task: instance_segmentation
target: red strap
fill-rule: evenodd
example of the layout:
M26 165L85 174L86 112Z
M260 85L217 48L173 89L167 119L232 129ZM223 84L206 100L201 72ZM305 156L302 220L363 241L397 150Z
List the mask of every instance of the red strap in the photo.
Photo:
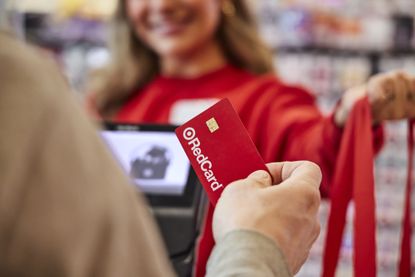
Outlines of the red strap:
M399 277L407 277L411 276L411 236L412 232L411 217L411 202L412 180L413 159L414 141L414 127L415 121L409 122L408 135L408 170L404 211L404 217L402 225L403 234L401 244L401 258L399 264Z
M355 123L354 148L354 167L353 194L355 214L354 217L354 276L358 277L363 276L367 277L376 276L376 231L375 198L374 173L373 169L374 161L374 152L372 126L371 108L368 101L364 101L355 113L352 119Z
M354 276L371 277L376 275L375 209L374 192L373 160L374 156L373 147L372 122L370 106L366 97L358 102L351 113L345 127L337 160L336 167L331 194L331 209L329 217L326 241L323 262L323 277L334 277L339 256L345 223L348 204L353 199L355 203L354 240Z
M196 259L194 271L194 277L201 277L205 276L206 267L208 259L213 248L215 244L212 231L212 222L214 207L210 202L209 204L202 233L201 235L196 252Z

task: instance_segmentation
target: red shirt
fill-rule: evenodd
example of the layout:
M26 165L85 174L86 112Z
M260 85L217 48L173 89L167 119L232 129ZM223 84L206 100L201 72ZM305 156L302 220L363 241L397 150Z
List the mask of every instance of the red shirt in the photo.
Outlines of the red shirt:
M341 129L335 126L332 116L324 117L315 104L314 97L301 88L285 85L272 75L257 76L229 65L218 70L193 79L173 78L159 76L142 89L133 94L116 116L114 121L130 123L181 123L187 119L176 115L181 113L189 113L188 119L205 109L217 99L228 98L238 112L244 124L262 156L266 162L300 160L310 160L319 164L323 172L322 194L326 196L329 182L332 176L341 136Z

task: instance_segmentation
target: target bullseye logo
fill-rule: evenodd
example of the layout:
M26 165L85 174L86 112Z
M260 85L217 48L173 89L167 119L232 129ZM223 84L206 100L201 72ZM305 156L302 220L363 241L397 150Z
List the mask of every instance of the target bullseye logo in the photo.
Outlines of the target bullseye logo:
M185 129L183 133L183 137L187 140L190 140L194 138L196 134L195 130L194 129L194 128L189 127Z
M208 181L213 192L218 189L224 186L217 179L213 170L213 163L209 160L208 156L204 155L202 148L201 143L199 139L196 135L195 129L191 127L187 127L189 128L184 129L183 134L182 132L183 137L187 142L191 149L192 154L196 157L196 161L200 169L203 173L204 178Z

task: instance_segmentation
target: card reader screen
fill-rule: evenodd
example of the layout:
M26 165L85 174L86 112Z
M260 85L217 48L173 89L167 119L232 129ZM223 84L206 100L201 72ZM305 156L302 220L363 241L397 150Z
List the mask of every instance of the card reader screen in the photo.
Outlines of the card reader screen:
M128 175L133 179L135 184L145 193L150 194L175 195L181 195L184 191L189 177L190 165L186 155L183 150L174 132L142 131L111 131L107 130L100 133Z

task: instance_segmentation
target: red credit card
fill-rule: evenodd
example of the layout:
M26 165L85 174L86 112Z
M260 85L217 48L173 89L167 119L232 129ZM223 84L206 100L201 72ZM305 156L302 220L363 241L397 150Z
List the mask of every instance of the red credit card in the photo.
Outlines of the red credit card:
M190 161L212 204L215 205L225 187L233 181L245 178L251 173L257 170L268 170L263 160L238 115L232 106L228 99L224 99L176 129L176 134Z

